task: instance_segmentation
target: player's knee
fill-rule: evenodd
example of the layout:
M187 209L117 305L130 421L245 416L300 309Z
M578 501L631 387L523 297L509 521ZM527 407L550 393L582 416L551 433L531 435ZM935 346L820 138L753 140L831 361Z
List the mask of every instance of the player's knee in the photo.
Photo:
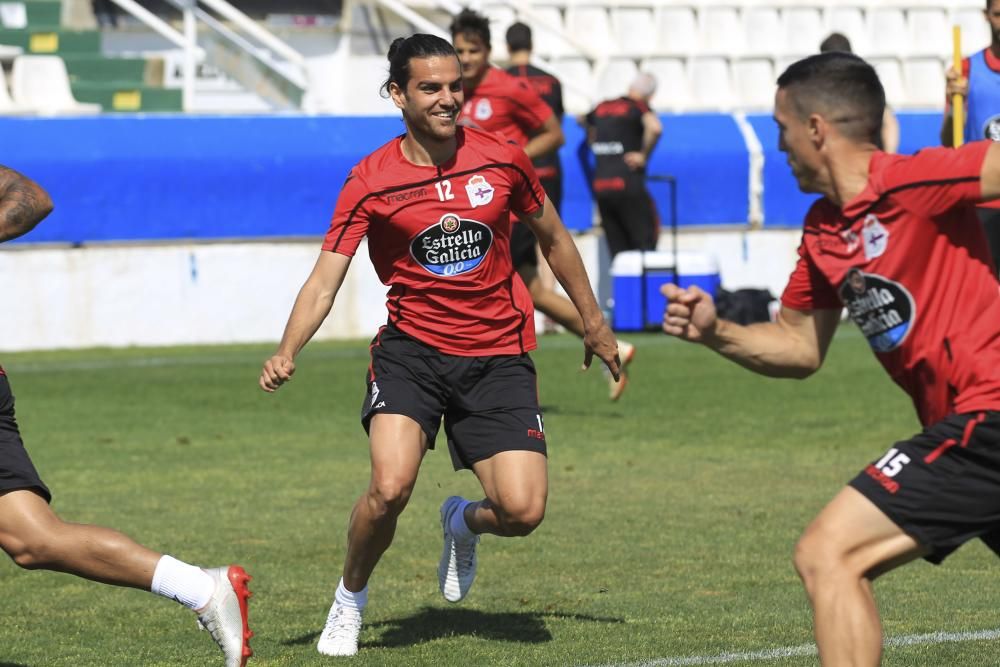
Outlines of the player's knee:
M795 547L793 558L795 568L807 590L812 590L823 582L835 579L846 573L846 562L841 551L815 531L808 531L800 537Z
M398 516L406 506L412 492L413 486L411 481L392 476L381 476L374 480L368 493L368 505L376 517Z
M31 570L46 569L54 562L53 553L50 542L46 538L44 534L32 535L29 539L6 538L0 541L0 545L15 564L24 569Z
M545 508L545 503L544 499L510 503L497 508L498 519L503 527L507 536L526 536L533 532L541 523L544 518Z

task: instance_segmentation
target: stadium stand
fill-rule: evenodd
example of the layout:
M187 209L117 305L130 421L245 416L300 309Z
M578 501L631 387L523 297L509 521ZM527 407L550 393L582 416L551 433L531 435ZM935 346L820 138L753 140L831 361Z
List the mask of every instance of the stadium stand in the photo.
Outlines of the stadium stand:
M22 55L15 58L12 70L11 95L16 105L33 110L41 115L82 115L99 113L103 110L100 104L81 102L76 99L71 89L70 81L65 62L57 55Z

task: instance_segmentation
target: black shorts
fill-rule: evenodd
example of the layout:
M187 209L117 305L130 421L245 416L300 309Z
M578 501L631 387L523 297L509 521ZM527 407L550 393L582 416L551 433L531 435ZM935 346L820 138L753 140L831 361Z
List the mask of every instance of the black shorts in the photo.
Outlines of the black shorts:
M538 266L538 258L536 250L537 244L537 240L531 228L525 223L517 222L513 224L510 245L512 264L515 270L524 265Z
M444 354L389 325L383 328L372 341L370 366L366 380L366 394L362 408L362 423L367 433L373 416L378 413L399 414L412 418L422 427L432 449L443 417L453 464L457 471L504 451L525 450L547 454L542 418L538 402L536 371L528 354L467 357Z
M871 501L897 525L929 550L926 560L937 564L964 543L974 538L980 538L1000 556L1000 412L991 411L950 416L928 427L909 440L898 442L851 481L850 485Z
M611 257L628 250L655 250L659 231L659 219L650 195L644 190L636 193L624 192L602 192L596 197L602 225Z
M0 493L20 489L33 489L43 496L47 502L51 501L51 492L41 480L24 446L16 423L14 411L14 398L6 375L0 373Z

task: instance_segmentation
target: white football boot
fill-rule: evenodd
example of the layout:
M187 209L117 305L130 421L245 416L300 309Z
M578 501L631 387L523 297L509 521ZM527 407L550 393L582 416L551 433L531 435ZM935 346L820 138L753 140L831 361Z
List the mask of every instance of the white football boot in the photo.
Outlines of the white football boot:
M445 500L441 507L440 512L444 543L443 551L438 569L439 586L444 598L450 602L458 602L467 595L475 579L477 567L476 547L480 538L478 534L469 540L457 540L451 533L450 522L453 515L462 505L463 498L452 496Z
M617 401L623 393L628 383L626 368L632 361L635 355L636 350L634 345L624 341L618 340L619 357L621 365L620 378L617 382L605 366L604 369L607 375L609 386L609 399L612 401Z
M329 656L352 656L358 653L358 642L362 624L362 610L340 604L334 601L317 645L318 653Z
M248 642L253 635L248 623L248 599L252 596L247 583L252 579L241 566L230 566L204 570L215 582L215 589L209 602L198 614L198 622L202 629L206 629L224 653L226 667L245 667L248 658L253 654Z

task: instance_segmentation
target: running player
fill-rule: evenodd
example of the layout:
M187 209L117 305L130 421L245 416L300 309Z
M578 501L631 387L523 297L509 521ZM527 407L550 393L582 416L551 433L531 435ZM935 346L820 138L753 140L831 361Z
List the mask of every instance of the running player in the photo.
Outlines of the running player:
M510 263L511 213L533 229L552 268L580 312L584 324L585 367L596 353L616 376L619 371L616 342L597 305L576 246L540 186L525 152L498 135L457 124L463 98L461 67L451 44L435 36L419 34L394 41L389 50L389 78L383 86L403 115L407 133L392 140L354 166L339 196L334 216L315 267L298 295L277 353L264 363L259 386L271 393L293 376L295 357L329 314L352 258L365 235L376 272L388 287L388 322L373 339L361 419L370 439L371 482L351 513L345 566L317 650L326 655L355 655L372 572L392 540L397 520L411 495L423 457L434 445L442 419L454 467L472 469L486 497L474 502L452 495L440 506L444 547L438 570L440 591L448 601L457 602L467 594L476 574L476 546L480 535L525 536L542 522L547 498L546 436L538 403L535 371L528 352L536 347L531 297Z
M552 155L565 142L558 117L525 80L517 78L490 64L491 38L488 19L472 10L464 8L454 19L450 27L454 45L461 62L465 95L460 122L501 134L520 145L531 159ZM584 328L578 312L570 301L558 294L540 278L536 241L529 228L515 223L511 243L512 259L515 268L529 289L534 307L568 330L582 337ZM623 373L617 378L609 376L609 397L617 401L627 385L627 376ZM631 344L619 341L620 357L624 367L631 362L635 350Z
M662 325L666 333L703 344L752 371L771 376L803 378L816 371L822 363L845 306L892 378L911 396L924 430L894 444L863 469L820 513L798 540L794 561L813 606L816 638L822 665L878 665L881 656L882 634L871 582L876 577L920 556L937 564L966 541L979 537L996 552L1000 549L1000 291L974 207L980 202L1000 197L1000 147L986 140L957 149L927 148L912 156L888 155L877 148L886 98L874 69L855 55L832 51L795 62L779 77L774 116L779 128L779 144L802 191L822 194L806 216L798 261L784 292L778 321L744 326L718 319L711 297L696 287L663 286L668 302Z
M141 546L119 532L103 527L65 522L50 508L51 493L41 479L24 447L15 418L14 399L6 373L0 367L0 547L19 567L63 572L103 583L146 590L176 601L197 612L199 621L224 652L226 667L242 667L251 655L247 602L250 594L246 585L250 578L240 566L233 566L204 570ZM0 166L0 243L30 232L53 208L50 197L40 186L12 169Z

